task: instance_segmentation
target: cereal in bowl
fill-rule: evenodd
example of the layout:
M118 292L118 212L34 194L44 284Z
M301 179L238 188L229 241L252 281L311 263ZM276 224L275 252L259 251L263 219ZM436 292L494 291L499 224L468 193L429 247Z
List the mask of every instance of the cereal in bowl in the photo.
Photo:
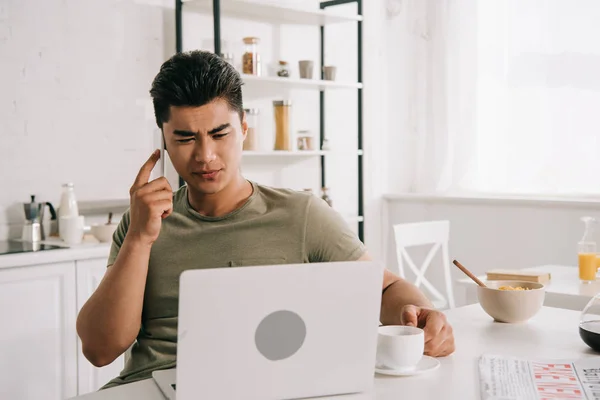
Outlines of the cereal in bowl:
M501 286L497 289L502 290L508 290L506 291L515 290L519 291L526 290L530 290L529 288L525 288L520 286L512 287L514 286Z

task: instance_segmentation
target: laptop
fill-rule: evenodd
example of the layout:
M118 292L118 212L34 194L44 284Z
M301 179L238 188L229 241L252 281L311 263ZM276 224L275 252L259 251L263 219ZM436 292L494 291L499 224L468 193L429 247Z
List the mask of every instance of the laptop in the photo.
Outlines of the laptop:
M166 400L176 400L176 370L174 367L173 369L161 370L156 370L152 372L152 376L154 381L159 388Z
M154 371L153 378L168 400L214 399L292 399L372 392L384 268L374 261L349 262L294 264L216 269L190 270L182 272L180 279L177 366L174 370Z

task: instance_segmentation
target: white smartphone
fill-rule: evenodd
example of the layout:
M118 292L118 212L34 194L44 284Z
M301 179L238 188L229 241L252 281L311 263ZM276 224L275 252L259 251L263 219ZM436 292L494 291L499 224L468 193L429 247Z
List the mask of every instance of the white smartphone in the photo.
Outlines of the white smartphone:
M166 172L165 170L166 166L165 159L165 147L163 135L161 129L155 129L153 133L153 147L154 149L158 148L160 152L160 158L157 163L154 167L152 171L150 179L153 180L157 179L157 178L166 176Z
M166 176L165 165L166 167L165 156L165 148L164 137L162 131L159 130L160 134L160 161L159 159L160 166L160 174L161 178Z

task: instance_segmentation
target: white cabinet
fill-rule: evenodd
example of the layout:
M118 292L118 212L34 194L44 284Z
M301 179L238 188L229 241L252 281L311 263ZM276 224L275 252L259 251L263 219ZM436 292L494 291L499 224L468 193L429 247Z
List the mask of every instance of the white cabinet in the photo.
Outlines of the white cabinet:
M77 395L77 370L76 359L77 339L75 327L76 308L75 263L71 261L50 264L0 269L0 399L54 399L59 400Z
M79 394L83 394L97 390L109 381L119 375L124 366L124 356L122 355L110 364L101 368L94 367L84 356L81 349L81 341L77 337L78 390ZM80 260L76 261L77 275L77 313L96 289L100 283L106 271L107 265L107 258L99 259Z

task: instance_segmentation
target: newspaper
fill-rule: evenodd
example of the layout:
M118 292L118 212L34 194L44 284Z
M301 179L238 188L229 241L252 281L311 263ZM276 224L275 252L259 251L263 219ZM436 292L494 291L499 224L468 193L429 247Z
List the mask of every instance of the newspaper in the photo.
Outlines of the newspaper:
M538 400L563 399L600 400L600 357L593 357L574 360L535 360L486 354L479 358L479 375L482 400Z

